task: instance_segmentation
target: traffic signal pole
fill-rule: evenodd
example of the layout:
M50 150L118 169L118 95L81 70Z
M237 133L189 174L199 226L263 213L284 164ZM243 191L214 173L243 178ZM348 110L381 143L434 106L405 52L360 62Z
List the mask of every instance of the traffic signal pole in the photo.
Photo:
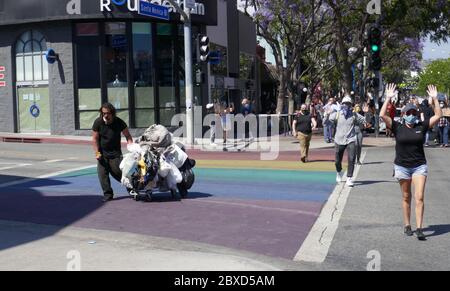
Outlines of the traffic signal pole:
M194 145L194 105L193 101L194 97L193 74L192 47L192 35L191 12L191 6L187 3L192 3L192 1L185 0L184 5L184 10L173 0L166 0L181 14L184 25L184 35L185 57L185 69L186 101L186 124L183 125L186 127L186 143L190 145Z

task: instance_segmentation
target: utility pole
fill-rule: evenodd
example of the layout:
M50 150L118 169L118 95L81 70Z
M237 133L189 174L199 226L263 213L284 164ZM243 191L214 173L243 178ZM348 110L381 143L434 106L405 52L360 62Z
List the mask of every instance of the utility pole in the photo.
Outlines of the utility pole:
M186 126L186 133L187 131L186 140L187 144L192 145L194 144L194 105L193 98L194 94L193 79L193 72L192 49L192 34L191 13L191 9L195 7L195 1L189 0L184 0L184 10L173 0L167 0L176 10L177 12L181 14L182 21L184 22L184 35L185 57L185 71L186 99L186 124L183 126Z

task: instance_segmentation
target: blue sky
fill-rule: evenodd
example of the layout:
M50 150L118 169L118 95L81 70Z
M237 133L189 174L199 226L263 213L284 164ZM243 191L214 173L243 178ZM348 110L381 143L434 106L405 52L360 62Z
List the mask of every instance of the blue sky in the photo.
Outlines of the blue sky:
M450 58L450 40L446 43L442 43L439 45L435 43L433 43L427 40L425 43L423 54L423 59L426 60L432 60L442 58Z

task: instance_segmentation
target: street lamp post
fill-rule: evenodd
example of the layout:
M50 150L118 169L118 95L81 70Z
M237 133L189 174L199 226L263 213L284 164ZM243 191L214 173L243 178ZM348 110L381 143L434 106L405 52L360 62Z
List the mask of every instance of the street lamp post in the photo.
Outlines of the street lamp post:
M185 57L185 71L186 99L186 140L187 144L194 145L194 105L193 101L194 91L193 82L192 39L191 9L195 7L191 5L195 5L195 1L189 0L184 0L184 10L173 0L167 0L181 15L182 19L184 23L184 35Z

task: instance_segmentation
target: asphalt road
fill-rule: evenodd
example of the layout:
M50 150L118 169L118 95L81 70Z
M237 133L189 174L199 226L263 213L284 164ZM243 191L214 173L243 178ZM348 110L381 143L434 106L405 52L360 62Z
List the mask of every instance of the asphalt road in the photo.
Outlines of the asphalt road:
M331 150L313 152L312 156L317 162L298 167L294 153L283 153L278 162L264 163L245 153L228 155L229 159L217 153L205 153L197 171L199 178L190 200L174 201L162 194L151 204L136 203L127 197L125 191L118 190L118 200L105 206L100 201L100 191L94 168L81 169L95 164L90 146L45 144L30 145L0 143L0 269L13 270L65 270L70 260L69 252L75 250L81 254L83 270L338 270L450 270L450 227L448 166L450 159L447 149L427 148L430 172L426 193L425 230L427 241L421 242L414 237L404 237L402 230L401 196L398 184L392 177L392 161L395 153L392 147L368 148L364 166L360 169L355 188L351 190L331 246L323 263L294 262L293 257L304 241L335 185ZM115 184L114 189L120 189L120 185ZM67 174L60 173L69 170Z

